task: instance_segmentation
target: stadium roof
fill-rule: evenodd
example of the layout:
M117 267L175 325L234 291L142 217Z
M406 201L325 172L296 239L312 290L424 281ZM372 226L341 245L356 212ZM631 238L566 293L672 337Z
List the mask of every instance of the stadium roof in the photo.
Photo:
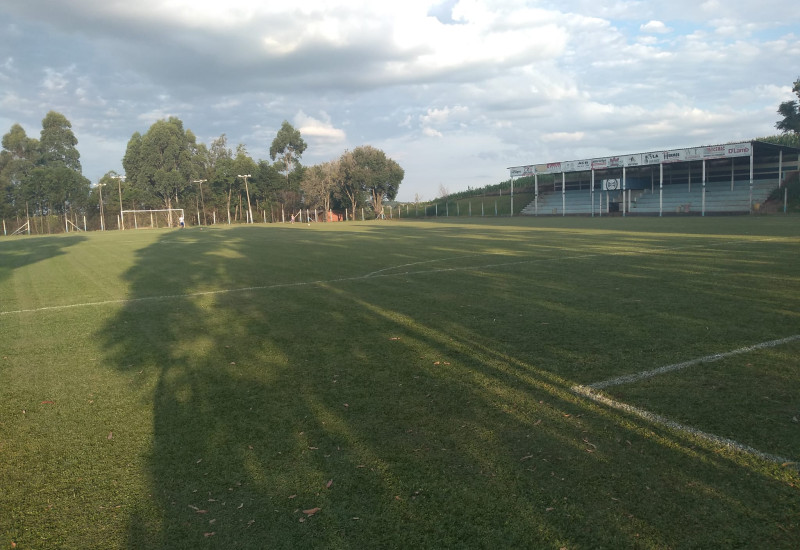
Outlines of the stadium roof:
M511 178L545 174L588 171L687 162L712 160L770 154L790 153L800 157L800 149L756 140L740 142L647 152L596 158L520 166L509 168Z

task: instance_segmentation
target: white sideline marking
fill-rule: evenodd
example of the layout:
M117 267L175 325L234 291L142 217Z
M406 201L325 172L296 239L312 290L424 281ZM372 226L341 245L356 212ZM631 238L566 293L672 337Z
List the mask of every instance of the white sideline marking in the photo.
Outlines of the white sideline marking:
M410 271L387 274L382 272L391 269L405 266L394 266L367 274L335 279L269 285L196 292L172 295L166 295L87 302L18 310L0 311L0 316L16 314L31 313L116 304L124 304L148 301L179 299L202 296L274 289L279 288L311 286L316 285L355 281L375 277L393 277L441 273L459 271L476 271L516 265L586 259L604 256L624 256L636 254L653 254L671 251L699 248L715 248L716 245L741 244L741 241L726 241L726 242L707 244L707 243L675 247L655 247L645 250L627 250L609 253L591 253L560 257L530 259L475 266L467 266L435 269L422 271ZM778 238L765 238L747 241L747 245L754 242L770 242Z
M769 348L778 346L795 341L800 340L800 335L795 335L785 338L761 343L724 353L715 354L684 362L665 366L650 370L628 375L618 377L611 379L590 384L586 387L596 390L637 381L658 375L678 370L702 363L709 363L733 356L761 349Z
M693 435L700 438L729 449L749 454L765 460L783 465L797 467L798 463L780 456L762 452L752 447L737 442L733 440L702 431L679 423L662 416L637 407L613 400L590 387L578 385L571 388L573 392L613 408L636 415L651 422Z

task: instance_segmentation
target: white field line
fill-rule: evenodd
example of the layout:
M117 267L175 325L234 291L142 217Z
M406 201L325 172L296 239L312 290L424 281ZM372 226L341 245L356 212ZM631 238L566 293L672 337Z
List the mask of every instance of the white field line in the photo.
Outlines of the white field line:
M797 467L797 462L775 455L763 452L751 447L737 442L733 440L705 432L679 423L662 416L631 405L616 401L586 386L578 385L571 388L573 392L605 405L640 417L651 422L662 425L675 430L686 433L732 450L745 453L767 461L787 466Z
M366 278L381 274L387 271L408 267L430 263L433 263L473 257L482 256L482 254L472 254L468 255L455 257L434 259L410 263L392 266L387 267L364 275L364 278Z
M726 358L746 353L757 350L775 347L795 341L800 340L800 334L788 337L761 343L745 347L729 352L710 355L680 363L669 365L646 371L614 378L590 384L586 387L596 390L638 381L656 376L662 374L686 368L697 364L714 362Z
M551 258L521 260L474 266L466 266L391 273L387 274L381 272L404 266L393 266L366 274L334 279L256 286L193 292L181 294L107 300L68 304L27 309L0 311L0 316L62 310L76 308L166 300L183 299L195 297L296 287L300 287L356 281L371 278L408 276L464 271L480 272L484 270L516 265L555 262L587 259L605 256L624 256L636 254L652 254L670 251L700 248L714 248L719 245L742 244L741 241L727 241L720 243L691 245L676 247L654 247L644 250L628 250L610 253L591 253ZM747 243L774 241L775 237L748 241ZM430 261L446 261L443 259Z
M570 388L573 392L610 407L636 415L651 422L665 426L678 431L684 432L726 448L752 455L771 462L800 469L797 462L775 455L769 454L727 438L704 432L695 428L678 423L665 417L631 405L614 400L597 390L604 388L629 383L703 363L707 363L733 356L757 350L770 348L800 340L800 334L788 337L765 342L741 348L730 352L706 356L701 358L620 377L586 385L577 385Z

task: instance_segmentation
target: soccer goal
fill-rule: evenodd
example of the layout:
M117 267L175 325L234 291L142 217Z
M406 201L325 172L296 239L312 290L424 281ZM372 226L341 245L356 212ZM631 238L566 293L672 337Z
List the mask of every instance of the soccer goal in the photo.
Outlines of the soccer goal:
M184 217L184 209L180 208L172 209L138 210L122 210L122 225L124 229L150 229L170 227L179 227L179 220Z

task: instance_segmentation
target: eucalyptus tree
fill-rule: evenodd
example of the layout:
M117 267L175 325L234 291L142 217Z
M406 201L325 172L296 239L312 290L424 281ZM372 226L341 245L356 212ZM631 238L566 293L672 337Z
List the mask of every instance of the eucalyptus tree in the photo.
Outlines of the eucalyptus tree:
M208 172L202 178L207 179L206 188L209 194L205 198L206 204L210 204L214 211L221 211L227 203L229 192L236 183L236 172L233 163L233 153L227 145L227 137L224 133L212 141L209 147L206 167ZM229 221L229 208L228 210L228 223Z
M42 128L39 141L40 159L40 164L47 166L64 166L78 173L81 173L80 155L76 147L78 142L72 130L72 124L63 114L50 110L42 121Z
M90 181L81 174L80 155L76 147L78 142L71 128L71 123L63 114L51 111L44 117L39 140L29 138L20 124L14 124L2 140L3 150L0 154L0 183L5 213L12 209L16 214L27 213L33 206L33 213L44 215L82 209L86 206L90 192Z
M289 188L289 176L292 170L297 168L303 153L306 149L307 145L303 139L299 131L294 128L288 121L283 121L281 128L278 132L271 145L269 150L270 158L275 162L278 158L282 167L282 171L286 173L287 188Z
M38 140L28 137L23 127L19 124L14 124L9 131L2 137L2 150L0 150L0 211L3 217L22 214L25 210L24 203L20 196L23 184L33 169L39 153Z
M196 139L192 131L184 130L182 121L175 117L155 122L144 135L134 133L128 143L123 163L127 179L132 185L142 191L144 200L151 198L160 202L166 208L178 207L181 196L194 177L193 152L196 146Z

